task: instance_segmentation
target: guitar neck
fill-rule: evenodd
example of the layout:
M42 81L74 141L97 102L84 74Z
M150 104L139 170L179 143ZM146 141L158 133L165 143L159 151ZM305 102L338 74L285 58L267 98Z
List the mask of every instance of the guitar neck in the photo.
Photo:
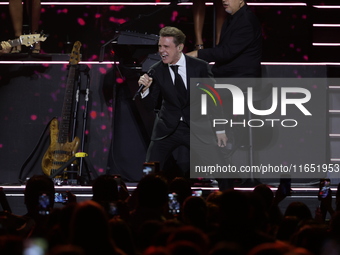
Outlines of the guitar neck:
M67 80L66 89L63 105L62 111L61 122L59 129L58 140L59 143L64 143L68 142L70 137L71 123L72 112L74 100L74 88L77 65L70 65L69 67L69 71Z
M8 42L12 47L21 45L21 41L20 38L19 38L12 40L8 41Z
M70 133L71 127L72 112L75 100L74 101L75 80L78 67L78 64L80 60L80 49L81 43L78 41L74 44L70 58L69 65L69 70L67 80L66 89L63 106L62 110L61 123L59 130L58 138L58 142L63 144L67 142L71 139L73 140L73 137L69 137L75 135Z

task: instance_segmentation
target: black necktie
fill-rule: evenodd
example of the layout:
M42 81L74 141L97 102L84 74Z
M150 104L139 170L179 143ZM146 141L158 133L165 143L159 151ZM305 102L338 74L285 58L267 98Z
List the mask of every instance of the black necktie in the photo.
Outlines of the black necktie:
M183 81L182 78L178 72L178 65L172 65L170 66L174 72L175 76L174 84L176 89L177 95L180 101L182 106L184 106L186 102L187 92L187 90Z

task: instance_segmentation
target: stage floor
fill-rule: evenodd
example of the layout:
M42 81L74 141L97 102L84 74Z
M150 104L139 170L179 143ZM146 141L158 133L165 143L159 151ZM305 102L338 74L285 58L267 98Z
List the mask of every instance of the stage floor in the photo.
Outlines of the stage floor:
M310 185L308 186L300 184L296 184L292 183L292 195L285 198L280 204L280 208L283 213L289 204L295 201L299 201L305 203L310 209L314 216L315 210L319 205L320 203L317 196L318 192L318 187L314 185ZM13 213L19 215L25 214L26 210L24 203L24 193L25 185L0 185L2 187L5 193ZM56 192L72 191L71 192L76 195L78 202L91 199L92 197L92 186L65 186L55 186ZM219 189L216 186L212 185L210 186L193 186L192 189L196 190L201 188L203 197L206 197L210 193ZM130 193L136 188L138 183L126 183L128 189ZM236 190L246 191L252 191L255 187L235 187ZM333 196L333 200L335 203L335 195L337 190L337 186L331 186ZM274 183L270 186L274 193L277 189L277 185ZM56 202L55 207L60 207L64 205L57 203ZM329 218L329 215L326 217Z

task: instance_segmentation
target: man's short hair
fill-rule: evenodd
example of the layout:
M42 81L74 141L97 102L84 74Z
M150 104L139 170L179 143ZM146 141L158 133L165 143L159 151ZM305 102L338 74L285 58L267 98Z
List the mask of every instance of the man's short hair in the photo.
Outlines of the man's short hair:
M164 37L172 37L175 39L173 40L176 46L177 46L180 44L185 44L185 41L186 37L184 33L179 29L175 27L167 26L163 28L162 28L159 33L159 36Z

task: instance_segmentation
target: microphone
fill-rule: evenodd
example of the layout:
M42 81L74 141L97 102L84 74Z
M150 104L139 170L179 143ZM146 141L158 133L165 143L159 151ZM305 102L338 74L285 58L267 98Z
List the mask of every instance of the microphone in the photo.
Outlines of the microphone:
M140 84L139 88L135 94L132 100L135 100L138 95L140 95L140 94L145 87L143 84ZM155 71L154 69L150 69L147 73L147 74L149 77L153 77L153 75Z

